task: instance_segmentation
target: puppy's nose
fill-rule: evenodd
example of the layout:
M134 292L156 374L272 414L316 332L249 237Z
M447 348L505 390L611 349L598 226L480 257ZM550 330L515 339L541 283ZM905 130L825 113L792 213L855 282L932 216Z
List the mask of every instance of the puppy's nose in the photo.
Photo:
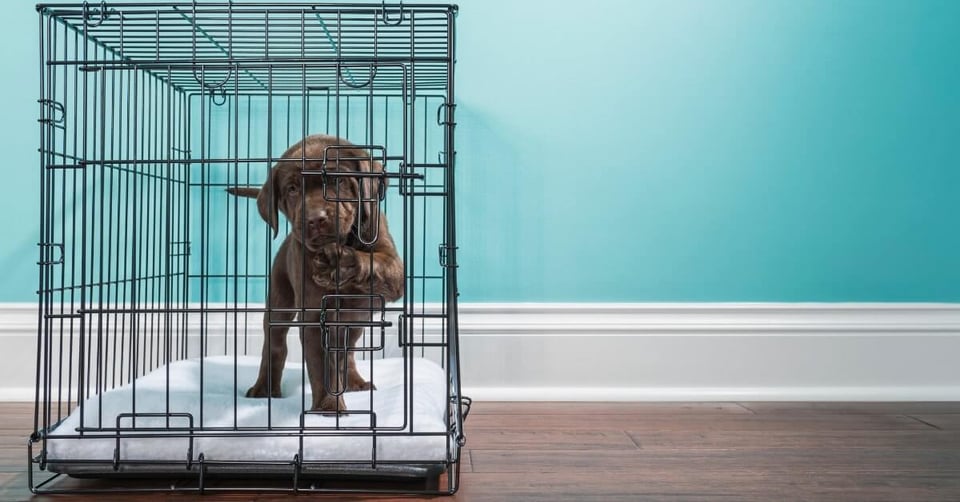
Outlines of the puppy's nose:
M307 221L308 228L311 230L318 230L327 220L327 215L325 211L320 211L322 212L315 213L310 216Z

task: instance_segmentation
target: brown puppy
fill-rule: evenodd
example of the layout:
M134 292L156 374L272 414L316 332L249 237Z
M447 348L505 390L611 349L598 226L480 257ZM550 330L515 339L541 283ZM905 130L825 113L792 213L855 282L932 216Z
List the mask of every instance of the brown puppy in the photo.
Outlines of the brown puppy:
M313 135L289 148L272 168L262 188L231 188L227 191L238 196L255 197L260 214L277 235L279 211L291 222L291 231L280 247L273 261L268 299L271 309L288 309L265 316L263 325L265 336L258 379L246 393L247 397L281 397L281 378L287 354L286 336L290 326L270 326L271 322L293 322L297 308L330 309L323 311L307 311L299 322L320 322L322 314L329 328L325 349L322 329L314 327L302 327L301 338L312 394L312 410L345 411L342 392L375 388L371 382L366 382L356 369L353 353L343 349L354 346L364 328L336 326L337 323L368 320L370 310L380 310L382 303L400 299L404 289L403 263L398 255L378 202L386 185L385 178L367 175L383 172L383 167L365 151L344 140L331 136ZM331 294L368 296L356 298L323 298ZM379 295L372 301L368 295Z

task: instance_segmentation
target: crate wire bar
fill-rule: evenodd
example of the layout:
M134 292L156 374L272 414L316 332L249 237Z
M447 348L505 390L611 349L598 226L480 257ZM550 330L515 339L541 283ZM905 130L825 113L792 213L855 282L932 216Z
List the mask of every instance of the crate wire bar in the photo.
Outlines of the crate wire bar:
M457 313L457 258L454 193L454 89L455 5L387 3L184 2L130 3L38 4L40 41L40 208L38 341L34 430L28 443L29 481L32 492L268 490L453 494L458 488L463 426L471 401L461 393ZM244 372L259 359L271 264L278 245L251 200L228 196L227 187L259 186L287 147L318 132L359 144L384 166L385 191L379 201L404 264L405 291L399 302L369 306L361 340L351 350L368 379L378 378L375 368L399 367L392 380L376 384L402 394L399 423L378 422L374 389L353 400L364 404L319 426L311 425L304 377L284 379L299 385L299 426L281 423L275 413L283 402L264 398L266 423L243 425L244 389L252 383ZM202 446L213 439L250 441L292 439L300 444L296 454L284 459L216 459L204 454ZM418 431L414 406L427 364L440 368L441 430ZM387 440L441 440L440 458L388 458ZM128 458L119 453L135 441L180 441L186 446L177 458ZM106 438L116 443L112 458L53 458L54 445L91 445ZM348 459L311 460L307 446L361 440L367 452ZM179 410L178 371L196 371L198 413ZM293 332L318 323L291 321L289 368L297 372L304 360ZM215 403L205 394L213 383L232 389L232 402ZM296 307L300 314L341 308L338 301ZM123 414L106 412L123 392L132 400ZM111 478L108 484L79 484L63 476ZM213 406L226 407L227 425L213 423ZM126 478L159 477L157 484L127 482ZM146 381L161 392L144 399Z

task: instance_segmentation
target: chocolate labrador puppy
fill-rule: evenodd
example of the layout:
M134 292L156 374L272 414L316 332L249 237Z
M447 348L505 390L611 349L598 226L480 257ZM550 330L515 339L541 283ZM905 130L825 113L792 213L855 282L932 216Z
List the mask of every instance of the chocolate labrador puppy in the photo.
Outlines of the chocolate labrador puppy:
M323 135L312 135L288 149L271 169L268 178L261 189L241 187L227 189L233 195L255 198L260 214L277 235L279 212L289 220L291 230L280 247L272 263L268 300L271 309L282 309L265 315L263 325L265 336L258 379L246 393L247 397L280 397L282 373L287 354L286 336L290 325L270 325L293 321L299 308L313 309L303 313L300 322L324 322L328 333L317 327L302 327L301 338L312 394L312 410L345 411L342 392L375 389L372 382L365 381L356 368L353 353L345 350L354 346L363 332L363 327L350 326L351 322L369 320L370 312L380 310L385 302L398 300L404 292L404 270L378 203L387 179L377 175L384 168L365 151L342 139Z

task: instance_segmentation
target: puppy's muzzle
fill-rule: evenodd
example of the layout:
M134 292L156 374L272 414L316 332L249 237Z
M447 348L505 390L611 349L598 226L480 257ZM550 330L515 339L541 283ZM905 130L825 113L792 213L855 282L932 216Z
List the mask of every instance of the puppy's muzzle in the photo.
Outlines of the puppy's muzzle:
M335 222L331 221L330 215L324 209L310 213L305 223L305 234L304 243L313 250L319 249L324 244L333 237L335 237L336 232L336 228L331 228Z
M309 218L306 223L307 227L307 237L311 239L320 236L323 232L327 224L327 217L325 212L318 215L315 215Z

